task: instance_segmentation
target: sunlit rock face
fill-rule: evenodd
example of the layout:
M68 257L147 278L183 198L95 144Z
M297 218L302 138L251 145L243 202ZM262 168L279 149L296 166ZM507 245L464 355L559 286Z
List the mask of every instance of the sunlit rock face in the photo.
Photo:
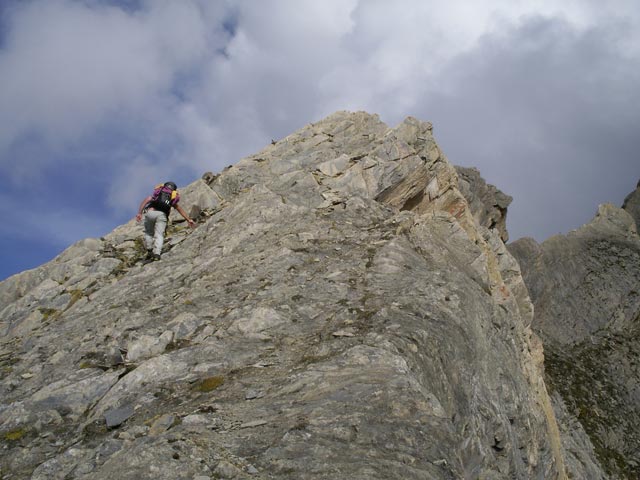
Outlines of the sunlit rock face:
M0 435L0 470L4 478L127 479L279 478L286 479L500 479L603 478L589 437L576 426L566 427L573 412L554 410L543 377L543 345L532 329L533 307L517 261L504 245L507 197L471 171L459 174L436 145L430 124L410 117L393 129L368 113L338 112L271 144L218 174L208 173L182 191L182 205L200 223L193 231L174 217L160 262L142 263L141 227L132 221L103 238L80 241L49 263L0 283Z

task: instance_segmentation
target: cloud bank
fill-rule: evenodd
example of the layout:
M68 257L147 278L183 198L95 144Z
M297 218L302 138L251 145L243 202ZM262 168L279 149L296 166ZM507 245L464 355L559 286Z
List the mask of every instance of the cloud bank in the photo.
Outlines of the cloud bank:
M326 0L211 1L203 0L46 0L8 1L0 11L0 173L6 184L0 198L7 207L2 220L8 227L1 249L27 259L34 251L20 252L19 243L39 244L49 254L82 237L101 235L131 217L150 186L169 177L184 185L208 170L217 171L285 135L336 110L367 110L393 126L409 114L434 123L436 137L452 163L478 167L486 179L514 197L508 225L512 238L528 235L540 240L588 222L600 202L620 203L640 177L637 156L639 144L640 7L633 1L518 1ZM37 219L45 211L47 221Z

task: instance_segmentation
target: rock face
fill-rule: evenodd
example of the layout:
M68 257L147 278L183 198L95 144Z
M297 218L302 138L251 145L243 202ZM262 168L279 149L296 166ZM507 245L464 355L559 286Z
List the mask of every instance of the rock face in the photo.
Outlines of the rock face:
M509 239L506 224L507 208L513 199L499 190L494 186L486 183L477 169L457 166L456 168L459 178L459 189L468 201L471 210L475 219L478 224L490 229L495 229L499 232L501 240L506 243Z
M640 226L640 180L636 188L636 189L625 198L622 208L628 212L634 219L636 226Z
M599 462L613 478L640 478L640 239L632 214L637 208L638 190L626 199L625 209L603 204L592 222L565 236L555 236L540 244L531 239L521 239L510 245L509 249L518 259L535 307L534 329L543 340L545 351L545 369L564 435L564 444L575 447L571 437L582 429L589 435Z
M594 478L601 474L587 437L573 428L573 450L565 448L544 380L542 345L530 327L534 312L517 263L503 243L503 211L506 199L479 183L475 175L459 175L434 142L430 124L409 118L392 130L370 114L339 112L269 146L216 176L208 174L183 191L183 206L199 214L200 226L191 233L177 221L172 225L162 261L141 265L140 226L126 224L102 239L80 241L50 263L1 282L0 419L2 479L202 479L206 478L359 479L507 479Z

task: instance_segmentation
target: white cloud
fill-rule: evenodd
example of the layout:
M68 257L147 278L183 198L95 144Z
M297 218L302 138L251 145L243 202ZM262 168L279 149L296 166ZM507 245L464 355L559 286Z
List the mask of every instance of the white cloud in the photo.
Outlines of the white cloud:
M148 195L155 184L163 183L165 178L169 178L171 173L164 164L158 165L143 157L133 158L131 162L119 168L114 174L109 186L107 200L107 204L117 212L134 216L141 201Z
M0 57L0 172L29 188L29 174L50 169L74 179L79 161L97 165L111 187L104 206L112 212L126 212L158 177L195 178L207 170L217 171L300 127L340 109L368 110L392 125L408 114L434 121L436 136L466 144L452 161L475 164L485 173L500 170L501 187L519 199L519 192L509 188L518 168L528 171L547 167L517 163L518 147L522 158L567 157L553 167L568 173L585 162L584 149L575 148L584 118L599 117L589 126L631 124L637 120L631 91L634 71L640 71L640 11L635 0L596 1L592 0L485 0L481 1L367 0L142 0L123 10L115 0L35 0L15 3L3 15L4 27ZM606 128L607 132L619 131L621 138L602 140L612 152L632 152L634 144L627 129ZM540 143L565 132L574 139L542 147ZM558 63L535 62L536 55ZM86 174L78 182L96 182ZM522 138L514 147L515 132ZM507 150L512 158L497 154Z
M0 54L0 69L4 84L0 91L0 121L3 127L0 131L0 152L23 135L36 133L53 144L77 141L111 119L123 114L130 117L144 116L162 96L169 95L176 75L202 58L208 49L207 27L196 6L190 2L157 2L152 9L127 14L116 7L80 3L69 0L31 1L15 10L5 47Z
M421 1L337 0L329 2L290 0L226 2L147 0L139 10L127 11L95 1L39 0L16 8L0 59L3 86L0 90L0 153L23 135L41 135L54 146L79 141L110 122L160 138L175 136L189 158L195 156L197 165L207 164L205 151L232 163L234 154L247 154L269 135L284 135L292 129L341 108L364 109L376 112L393 122L400 121L432 88L442 89L441 73L455 57L474 47L482 36L529 15L562 15L583 26L615 12L615 8L584 2L563 2L562 7L549 0L531 2L499 0L472 3L456 0L442 4ZM221 24L234 11L236 35L229 43ZM248 142L237 143L243 135L251 137ZM225 48L227 57L216 54Z
M559 4L552 0L524 1L500 0L473 2L454 0L447 2L360 0L309 1L289 0L227 2L147 0L139 10L127 11L95 1L41 0L27 3L15 9L4 50L0 54L0 69L2 73L0 150L22 135L38 132L54 143L77 140L114 118L153 122L172 113L175 103L192 103L202 122L195 130L209 129L224 130L224 114L252 111L263 125L275 118L288 127L309 121L304 115L323 115L342 106L375 110L396 120L429 88L438 83L440 73L453 58L473 48L481 37L532 15L560 15L583 28L624 10L636 11L631 0L606 4L573 0ZM231 11L236 12L237 34L228 45L222 23ZM214 53L225 48L228 56L225 60ZM626 17L637 20L637 13Z

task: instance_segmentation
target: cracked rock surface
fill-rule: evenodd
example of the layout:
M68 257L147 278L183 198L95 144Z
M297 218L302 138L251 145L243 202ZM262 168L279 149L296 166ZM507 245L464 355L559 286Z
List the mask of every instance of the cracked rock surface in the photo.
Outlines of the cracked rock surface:
M531 239L521 239L509 245L509 249L518 259L535 307L535 316L532 326L544 341L546 375L563 433L565 448L569 451L581 452L581 463L586 466L598 462L611 478L640 478L640 238L637 232L637 200L639 196L637 190L628 196L622 209L609 204L601 205L594 219L586 225L566 235L555 236L540 244ZM584 448L583 431L587 433L592 447ZM602 478L593 471L584 478ZM592 448L596 455L583 455Z
M534 311L517 262L505 247L498 217L480 222L477 212L492 212L490 203L460 190L459 175L434 142L431 124L409 118L393 129L367 113L338 112L279 141L216 175L209 174L183 190L183 204L200 223L192 232L175 218L161 261L142 265L141 227L130 222L101 239L82 240L49 263L0 283L0 442L1 479L329 479L567 478L584 472L576 457L593 458L585 435L575 434L580 451L563 451L560 431L544 381L542 344L530 328Z

